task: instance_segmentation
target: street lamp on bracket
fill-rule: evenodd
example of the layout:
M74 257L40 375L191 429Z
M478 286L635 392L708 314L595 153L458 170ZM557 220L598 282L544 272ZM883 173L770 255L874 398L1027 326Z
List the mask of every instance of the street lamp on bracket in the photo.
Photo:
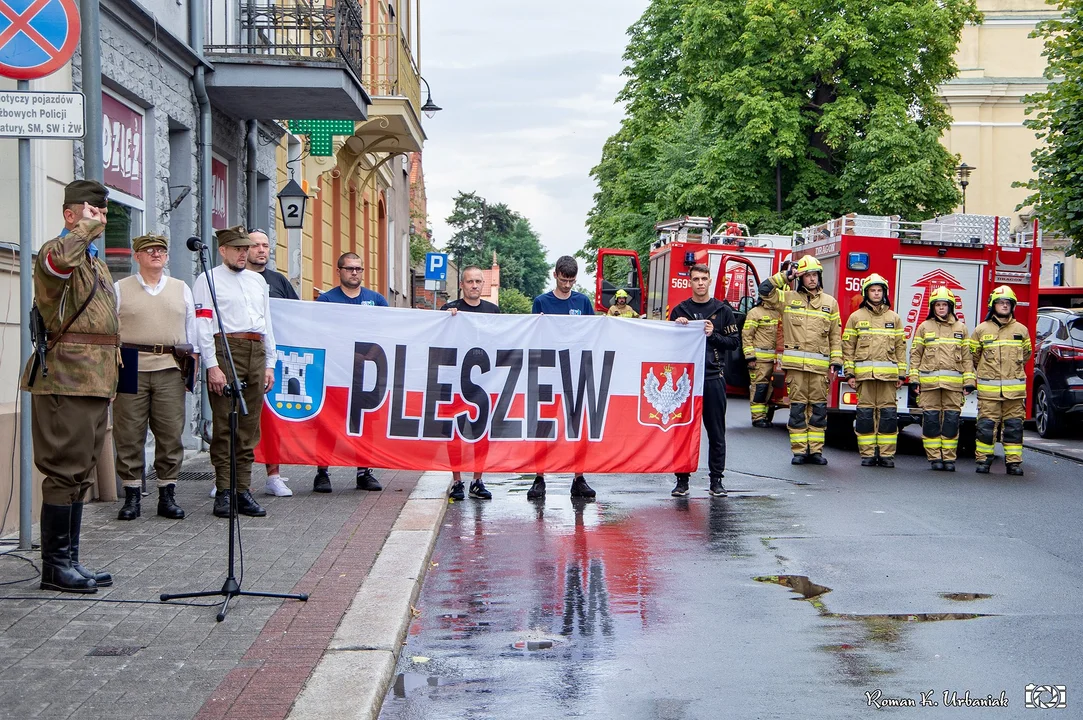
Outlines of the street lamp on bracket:
M962 213L966 215L966 190L969 184L969 178L972 172L977 169L976 166L970 166L963 162L954 169L956 173L962 193Z
M442 108L434 103L431 96L431 90L428 81L423 77L419 76L419 79L425 84L427 96L426 102L424 104L420 109L428 118L432 119L436 113L442 110Z

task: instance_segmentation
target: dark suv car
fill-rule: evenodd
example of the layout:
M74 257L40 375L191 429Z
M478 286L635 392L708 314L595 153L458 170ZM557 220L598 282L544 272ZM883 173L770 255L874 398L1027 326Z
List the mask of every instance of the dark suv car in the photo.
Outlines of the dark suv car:
M1032 395L1034 419L1039 435L1052 438L1067 427L1066 413L1083 413L1083 309L1072 309L1048 307L1038 309L1036 328L1034 384Z

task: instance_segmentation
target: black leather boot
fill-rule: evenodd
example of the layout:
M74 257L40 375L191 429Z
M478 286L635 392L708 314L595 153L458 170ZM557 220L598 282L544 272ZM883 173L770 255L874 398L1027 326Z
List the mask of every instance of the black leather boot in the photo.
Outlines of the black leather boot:
M52 505L43 503L41 513L41 552L42 564L40 589L77 593L93 593L98 590L95 580L83 576L72 566L70 537L71 505Z
M160 516L171 519L182 519L186 516L184 510L175 503L175 484L171 483L163 487L159 487L159 495L157 513Z
M140 488L124 487L125 497L125 502L118 514L118 520L133 520L141 516L141 492Z
M212 513L215 517L225 518L229 518L231 514L231 493L227 490L218 490L214 502Z
M113 585L113 579L110 573L101 571L92 570L81 565L79 559L79 553L81 530L81 525L84 503L74 503L71 507L71 515L69 524L70 552L72 566L82 577L93 579L98 587L108 587Z
M254 499L249 490L237 493L237 511L241 514L251 517L264 517L267 513Z

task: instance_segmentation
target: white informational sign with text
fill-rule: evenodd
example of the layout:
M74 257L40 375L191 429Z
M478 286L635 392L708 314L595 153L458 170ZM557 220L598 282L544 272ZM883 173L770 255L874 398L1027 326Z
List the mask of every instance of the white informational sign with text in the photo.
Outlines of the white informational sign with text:
M85 125L84 95L76 92L38 92L0 91L0 137L11 137L37 139L78 139L84 137Z

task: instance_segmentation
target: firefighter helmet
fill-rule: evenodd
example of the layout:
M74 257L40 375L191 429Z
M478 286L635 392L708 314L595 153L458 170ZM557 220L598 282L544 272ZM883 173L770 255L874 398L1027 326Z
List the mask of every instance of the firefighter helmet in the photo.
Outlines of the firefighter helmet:
M861 291L863 296L867 298L867 292L869 288L875 285L880 285L883 289L885 299L886 299L889 291L888 281L878 274L874 273L861 281Z
M1017 303L1017 298L1013 290L1008 285L1003 285L995 288L992 292L989 299L988 305L991 309L998 300L1006 300L1010 301L1013 311Z
M817 272L822 273L822 265L816 257L809 255L805 255L799 259L796 265L796 274L798 277L811 272Z
M614 297L615 299L622 298L627 299L630 297L626 290L622 289L618 289L615 293Z
M952 291L945 286L940 286L931 295L929 301L930 311L936 302L947 302L951 311L953 312L957 301L955 296Z

